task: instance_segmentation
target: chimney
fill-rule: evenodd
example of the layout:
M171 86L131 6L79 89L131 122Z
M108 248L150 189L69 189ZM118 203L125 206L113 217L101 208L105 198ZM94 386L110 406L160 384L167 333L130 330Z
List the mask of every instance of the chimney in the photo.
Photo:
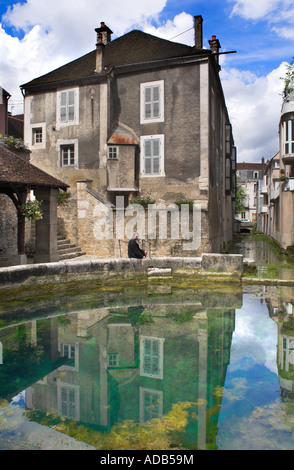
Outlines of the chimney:
M100 73L103 71L104 67L104 48L107 44L111 42L111 34L113 34L111 30L106 26L104 22L101 22L101 24L100 28L96 28L95 30L97 34L96 53L96 67L95 71L96 73Z
M198 49L202 49L203 47L203 28L202 23L203 25L203 19L201 15L197 15L199 16L194 16L194 30L195 44L195 48Z
M113 32L106 26L104 22L101 22L100 28L96 28L95 30L97 34L97 42L98 44L100 39L104 45L106 45L111 42L111 34L113 34Z
M219 70L221 70L221 68L219 65L219 50L221 47L219 40L217 39L215 35L213 35L211 40L207 41L209 42L211 52L215 55L216 60L218 67Z

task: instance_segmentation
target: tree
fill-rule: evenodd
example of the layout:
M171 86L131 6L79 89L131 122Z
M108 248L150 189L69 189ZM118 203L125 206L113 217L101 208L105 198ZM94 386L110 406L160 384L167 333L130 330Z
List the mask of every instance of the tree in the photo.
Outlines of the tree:
M284 87L283 94L284 100L290 94L294 91L294 57L293 55L292 60L286 67L286 72L285 77L281 77L282 80L284 80Z
M240 178L238 178L236 184L236 189L235 208L235 214L238 214L245 209L245 202L247 195L247 194L244 188L240 182Z

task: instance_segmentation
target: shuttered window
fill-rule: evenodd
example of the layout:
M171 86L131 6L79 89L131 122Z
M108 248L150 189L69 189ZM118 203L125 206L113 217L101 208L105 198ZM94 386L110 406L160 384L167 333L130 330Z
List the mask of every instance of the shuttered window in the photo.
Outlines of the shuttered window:
M74 121L75 117L75 94L74 90L68 90L60 93L60 121L63 122Z
M141 137L141 153L143 157L141 161L142 168L141 172L146 176L162 176L164 173L164 135L159 135L157 136L147 136Z
M164 82L162 79L161 81L151 82L141 84L141 102L140 106L141 112L141 123L160 122L164 122Z

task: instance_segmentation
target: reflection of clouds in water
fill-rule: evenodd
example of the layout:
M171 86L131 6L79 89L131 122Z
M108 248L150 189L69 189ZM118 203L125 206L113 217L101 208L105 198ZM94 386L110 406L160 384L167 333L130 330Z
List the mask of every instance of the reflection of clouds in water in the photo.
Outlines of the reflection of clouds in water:
M276 357L277 329L275 322L270 319L266 304L261 304L259 297L251 297L248 295L243 295L243 307L236 311L236 325L232 340L230 370L232 371L240 369L245 370L257 364L262 364L273 372L277 371Z
M246 393L249 387L246 385L247 381L246 378L233 378L231 382L233 388L228 389L228 388L224 389L223 398L227 399L230 403L236 400L242 400L246 397Z
M293 450L293 441L291 435L293 426L285 416L280 401L277 400L269 404L261 407L255 407L248 416L238 417L234 417L227 421L222 422L222 429L217 438L218 450Z
M11 404L13 405L17 405L23 407L25 407L25 391L21 392L16 396L12 398Z

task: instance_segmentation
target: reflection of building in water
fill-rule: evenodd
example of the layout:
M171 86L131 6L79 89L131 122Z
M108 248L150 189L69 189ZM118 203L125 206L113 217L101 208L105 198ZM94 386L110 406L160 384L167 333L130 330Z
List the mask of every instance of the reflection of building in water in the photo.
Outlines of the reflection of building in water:
M190 403L189 416L183 443L191 448L205 448L208 434L215 438L220 402L215 391L223 386L230 355L231 340L234 329L234 310L230 307L222 309L213 307L219 303L207 294L207 307L200 303L157 304L86 311L49 320L53 334L45 340L41 321L37 323L34 340L39 344L45 344L53 349L51 367L47 374L39 374L26 391L26 405L28 409L34 409L46 413L56 412L64 417L93 426L99 430L108 430L117 422L128 420L142 423L167 414L175 403ZM234 306L240 308L240 296ZM215 430L214 435L209 430L211 425Z
M277 326L278 339L277 342L277 364L281 398L283 405L283 409L285 413L285 418L293 429L293 406L292 404L294 396L294 325L293 288L289 287L287 288L283 288L279 298L276 294L274 302L272 302L272 298L267 298L267 304L271 318L276 322Z

